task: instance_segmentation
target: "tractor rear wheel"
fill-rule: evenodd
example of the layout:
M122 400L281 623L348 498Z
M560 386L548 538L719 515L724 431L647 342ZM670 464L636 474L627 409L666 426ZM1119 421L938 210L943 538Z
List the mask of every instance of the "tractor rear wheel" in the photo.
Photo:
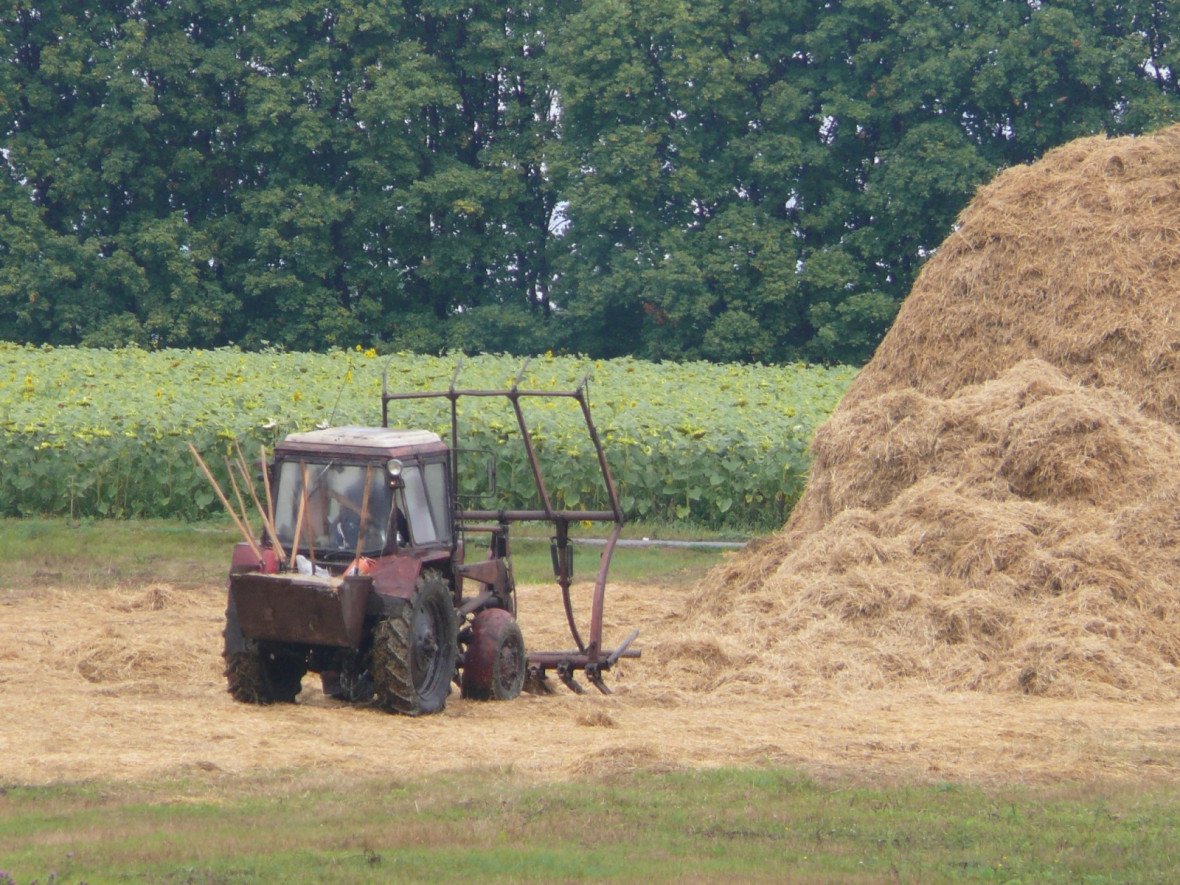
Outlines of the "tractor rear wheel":
M478 613L472 626L472 638L466 650L461 688L463 697L478 700L510 700L520 695L527 673L527 661L522 633L518 624L509 611L501 609L491 609Z
M225 674L230 695L239 702L266 705L276 703L293 703L301 689L301 684L306 668L298 659L265 650L248 649L244 651L226 654Z
M374 629L370 671L374 681L377 706L388 711L414 715L433 714L444 709L457 658L457 623L451 590L444 578L436 572L426 572L419 580L413 598L398 611L378 622Z

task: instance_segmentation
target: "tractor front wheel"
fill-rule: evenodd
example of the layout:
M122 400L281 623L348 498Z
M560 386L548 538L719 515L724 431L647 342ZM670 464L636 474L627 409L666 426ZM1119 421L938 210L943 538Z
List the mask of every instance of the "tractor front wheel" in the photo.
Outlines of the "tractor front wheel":
M378 622L374 630L371 657L371 674L374 681L377 706L388 711L414 715L433 714L444 709L457 658L457 623L451 590L442 575L429 571L420 578L413 598L398 611Z
M501 609L489 609L479 613L472 624L472 638L466 650L461 688L463 697L478 700L510 700L520 695L527 673L527 661L522 633L518 624L509 611Z

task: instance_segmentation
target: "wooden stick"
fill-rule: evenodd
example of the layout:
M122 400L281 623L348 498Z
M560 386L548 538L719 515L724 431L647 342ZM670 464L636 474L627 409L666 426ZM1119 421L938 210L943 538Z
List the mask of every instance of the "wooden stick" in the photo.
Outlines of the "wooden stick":
M309 480L309 472L305 463L301 462L301 466L303 482L301 508L306 508L309 504L309 494L308 490ZM309 557L314 575L316 565L315 561L314 540L314 534L313 527L309 526L308 537Z
M248 523L248 510L246 506L240 489L235 477L235 470L229 457L225 456L223 460L230 482L239 506L243 521Z
M257 494L254 480L249 476L249 466L245 459L237 440L235 438L234 445L238 471L264 523L265 528L267 521L267 513L262 507Z
M286 559L285 552L277 538L277 533L273 521L263 507L257 495L254 483L249 474L249 468L235 439L235 446L237 457L234 465L248 490L262 521L264 528L269 535L279 558L280 563ZM227 468L229 468L229 459L227 458ZM231 480L234 475L231 468ZM243 502L243 513L246 507ZM235 483L235 490L237 493L237 484ZM239 491L239 501L241 501L241 496Z
M265 445L260 445L260 461L262 472L264 485L267 501L267 508L271 526L275 525L275 511L271 486Z
M361 556L366 519L368 515L368 508L370 496L372 469L373 469L371 464L366 467L365 486L363 496L358 533L356 556L355 559L358 560L358 573L359 571L359 560Z
M263 481L267 505L264 511L264 519L274 545L278 552L280 563L284 562L289 558L278 536L273 499L270 483L269 471L267 465L265 447L261 446L261 461Z
M273 518L268 509L264 509L258 497L254 480L250 477L248 464L236 440L234 444L237 457L237 467L244 484L248 489L254 504L262 520L264 527L270 536L281 561L285 558L285 554L277 539L277 533L275 529Z
M202 470L212 485L221 502L257 558L261 562L263 558L261 552L252 536L251 532L233 508L203 459L193 444L189 442L188 447Z
M296 563L297 553L301 535L307 501L306 487L304 486L302 492L298 510L295 531L291 553L291 569L295 571ZM304 480L306 483L306 469L304 466L303 471Z

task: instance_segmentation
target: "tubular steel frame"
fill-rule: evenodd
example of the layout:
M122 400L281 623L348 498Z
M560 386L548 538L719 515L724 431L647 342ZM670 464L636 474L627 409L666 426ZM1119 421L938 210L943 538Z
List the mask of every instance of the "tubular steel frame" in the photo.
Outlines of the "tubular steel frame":
M529 364L524 362L511 388L495 390L458 389L456 385L463 361L459 361L447 391L389 393L388 388L388 366L382 374L382 426L389 428L389 402L419 399L445 399L449 401L451 416L452 486L458 501L459 456L458 401L464 397L487 398L504 397L511 403L542 506L539 510L497 510L456 508L456 518L465 529L469 521L494 520L505 526L509 522L546 521L553 523L556 532L552 540L555 577L561 590L563 606L570 631L577 648L571 651L531 652L528 656L530 670L543 678L548 669L554 669L565 684L577 692L582 690L573 679L573 670L582 670L596 687L605 693L610 693L600 676L622 657L638 658L641 651L629 648L640 631L634 630L616 649L604 649L602 643L603 612L607 579L611 559L624 522L624 517L602 444L591 415L587 394L588 376L572 391L521 390L520 385ZM553 507L521 405L524 398L574 399L579 405L595 450L602 478L610 500L611 510L560 510ZM572 581L572 558L568 530L570 522L614 522L604 548L596 577L591 609L588 641L584 641L576 623L570 593Z

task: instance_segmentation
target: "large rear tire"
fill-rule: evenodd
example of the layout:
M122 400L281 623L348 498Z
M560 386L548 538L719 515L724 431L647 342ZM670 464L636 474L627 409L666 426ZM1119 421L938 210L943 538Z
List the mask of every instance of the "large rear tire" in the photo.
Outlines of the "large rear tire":
M444 709L457 659L457 623L451 590L444 578L436 572L427 572L420 577L413 598L396 612L378 622L374 629L371 663L371 672L375 685L376 705L385 710L415 716L437 713Z
M258 642L243 635L231 593L228 601L224 634L225 642L223 657L226 663L224 674L227 679L227 689L233 698L239 702L261 705L277 703L293 703L301 689L302 678L307 668L305 661L295 656L260 648Z
M295 658L263 650L247 650L234 653L226 653L226 674L229 694L239 702L263 705L278 703L294 703L301 689L302 678L307 668Z
M490 609L479 613L472 624L472 638L466 650L461 688L463 697L478 700L511 700L521 693L527 674L527 661L522 633L518 624L510 612L502 609Z

